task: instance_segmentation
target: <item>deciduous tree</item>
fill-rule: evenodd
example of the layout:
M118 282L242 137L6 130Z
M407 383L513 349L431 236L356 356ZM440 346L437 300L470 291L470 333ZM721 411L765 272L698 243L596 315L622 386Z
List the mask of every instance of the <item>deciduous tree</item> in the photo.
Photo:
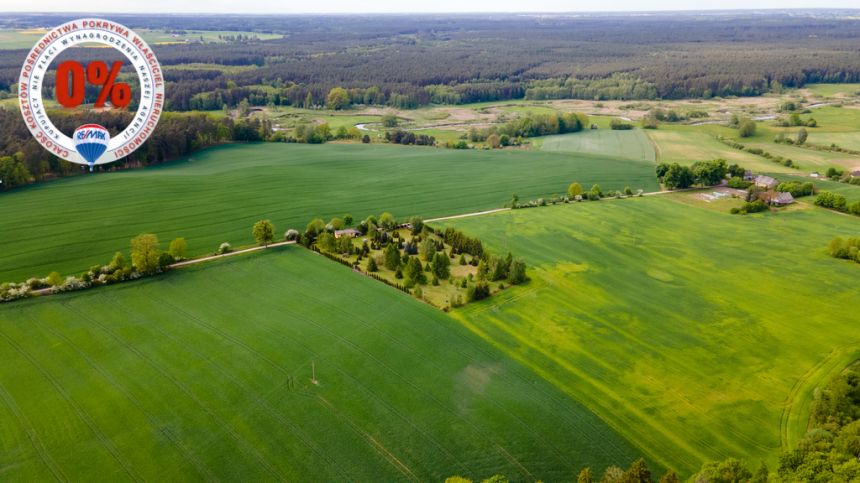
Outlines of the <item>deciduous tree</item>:
M274 225L268 220L260 220L252 226L252 233L255 239L258 244L266 246L274 240Z
M157 236L153 234L141 234L131 240L131 254L132 262L137 271L143 274L149 274L153 273L158 269L161 252Z
M349 94L343 87L335 87L330 90L326 99L327 107L330 109L337 110L346 109L350 104Z
M168 251L171 256L176 260L180 260L184 259L186 254L187 248L187 243L185 239L181 237L175 239L170 242Z

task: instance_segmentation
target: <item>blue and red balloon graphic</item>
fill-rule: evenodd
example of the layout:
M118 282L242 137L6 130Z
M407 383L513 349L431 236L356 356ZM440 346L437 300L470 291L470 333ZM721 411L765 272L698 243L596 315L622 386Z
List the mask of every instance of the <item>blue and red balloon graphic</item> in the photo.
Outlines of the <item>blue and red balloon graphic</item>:
M103 126L96 124L86 124L77 128L74 132L72 137L76 148L78 152L88 162L91 172L97 159L106 151L110 137L108 130Z

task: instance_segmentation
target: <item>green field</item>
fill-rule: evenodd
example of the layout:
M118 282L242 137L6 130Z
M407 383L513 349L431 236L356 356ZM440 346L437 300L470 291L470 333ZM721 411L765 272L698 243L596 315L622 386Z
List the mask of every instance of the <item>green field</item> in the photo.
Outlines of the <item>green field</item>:
M809 84L804 87L814 94L819 96L832 97L838 96L841 97L849 97L856 96L860 91L860 84L853 84L847 83L839 84Z
M146 29L135 30L149 43L153 44L176 43L183 43L187 41L198 41L219 43L224 41L219 39L219 35L232 35L255 36L260 40L280 39L283 35L258 33L246 31L241 32L235 31L208 31L192 30L179 34L174 34L160 30ZM0 50L23 49L31 49L46 33L46 29L0 29Z
M645 133L639 129L627 131L604 129L588 130L578 133L541 137L541 151L601 154L615 157L642 161L655 162L655 157L654 147Z
M737 131L713 125L704 126L662 125L656 130L648 130L647 135L655 142L658 162L677 163L684 165L689 165L695 162L720 158L725 159L731 164L737 164L756 171L772 171L776 170L788 172L793 170L778 165L758 156L734 149L720 142L715 138L715 134L736 135Z
M533 280L527 285L452 312L462 324L591 409L654 460L688 474L706 461L732 456L746 459L754 467L764 459L773 469L781 449L791 447L805 431L813 388L860 356L856 306L860 300L856 290L860 266L826 256L826 245L835 236L858 236L858 219L821 210L805 204L777 213L741 217L701 206L690 193L586 203L516 211L446 222L478 237L497 252L511 251L527 259Z
M787 128L774 126L772 121L757 122L757 133L750 138L739 138L737 130L720 125L660 125L659 129L646 132L657 147L657 161L687 164L701 160L720 158L758 172L797 173L798 169L784 167L765 158L732 148L714 139L718 135L739 142L750 148L759 148L772 154L791 159L798 165L801 172L824 171L829 167L850 168L860 165L860 157L848 154L819 151L772 142L779 133L793 138L797 135L798 127ZM860 110L848 108L822 107L801 118L815 117L820 127L808 129L808 142L823 145L834 143L846 148L857 149L858 145L856 132L860 123Z
M419 215L426 217L449 215L502 207L515 191L523 200L563 193L570 182L599 183L604 190L630 188L651 191L657 190L652 164L601 156L508 150L457 150L381 145L306 145L269 143L225 146L197 153L189 158L158 167L75 177L31 186L1 194L0 234L0 281L19 281L35 275L44 276L55 270L64 274L81 271L97 263L106 263L116 250L127 250L129 239L142 232L156 233L165 243L176 236L187 237L191 255L213 252L222 241L238 245L252 243L250 227L257 219L270 218L276 225L279 237L288 228L303 229L312 217L331 218L349 212L358 219L388 210L400 217Z
M440 481L454 473L480 478L500 472L519 480L572 478L584 464L599 468L636 458L640 454L584 407L463 328L443 312L301 248L289 247L174 272L165 276L101 289L4 305L0 315L0 479L13 481L70 480L90 481L303 480L312 475L313 481ZM318 385L311 384L313 363Z

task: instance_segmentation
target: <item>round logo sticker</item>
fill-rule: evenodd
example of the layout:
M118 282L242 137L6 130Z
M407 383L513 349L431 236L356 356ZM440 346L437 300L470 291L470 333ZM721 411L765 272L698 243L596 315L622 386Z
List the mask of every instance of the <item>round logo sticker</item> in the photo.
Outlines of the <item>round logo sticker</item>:
M108 20L86 18L71 21L50 30L30 51L21 70L18 92L20 109L28 128L38 142L51 153L70 162L92 166L116 161L134 152L151 135L160 117L164 100L164 81L161 68L153 52L143 39L125 26ZM77 128L70 138L56 127L47 114L42 95L43 83L53 63L65 49L89 43L97 43L115 49L124 55L138 76L140 94L138 107L129 125L112 138L102 125L87 123ZM98 92L93 108L105 108L109 101L111 106L122 108L131 104L131 87L126 83L118 82L117 77L123 66L123 62L91 61L86 66L72 59L58 64L56 71L56 101L66 108L75 108L84 102L87 84Z

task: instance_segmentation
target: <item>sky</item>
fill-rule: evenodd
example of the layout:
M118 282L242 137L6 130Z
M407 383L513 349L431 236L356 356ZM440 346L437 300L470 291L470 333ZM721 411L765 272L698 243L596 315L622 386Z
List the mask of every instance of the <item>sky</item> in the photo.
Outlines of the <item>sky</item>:
M40 0L33 2L15 2L11 0L1 0L0 11L17 11L58 13L62 12L131 13L147 12L170 13L253 13L287 14L308 13L401 13L492 12L548 12L643 11L737 9L839 8L860 8L859 0L723 0L716 2L712 0L617 0L588 1L552 0L438 0L405 2L401 0L325 0L320 2L288 0L124 0L77 0L71 3L67 0Z

